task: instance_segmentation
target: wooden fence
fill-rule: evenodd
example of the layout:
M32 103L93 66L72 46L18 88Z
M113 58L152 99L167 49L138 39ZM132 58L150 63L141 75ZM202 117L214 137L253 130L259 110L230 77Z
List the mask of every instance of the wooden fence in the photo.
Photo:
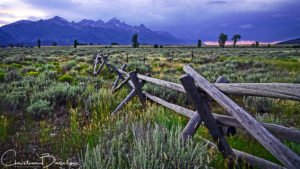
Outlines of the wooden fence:
M300 130L290 128L278 125L267 123L260 123L241 107L224 94L235 95L256 96L286 99L300 101L300 84L272 83L234 83L230 84L223 76L219 77L215 83L209 83L206 79L196 72L193 68L188 65L184 66L184 70L185 74L180 79L181 84L166 81L139 74L135 72L126 72L126 63L119 69L108 63L108 59L109 55L98 54L94 63L94 75L99 74L105 64L109 70L117 74L117 78L114 82L112 88L113 93L117 91L126 85L130 87L131 91L128 95L117 107L112 113L113 116L118 113L126 103L130 101L134 96L138 96L140 101L144 106L146 98L147 99L172 110L190 119L188 123L182 131L182 137L183 141L192 137L202 123L208 130L213 139L213 142L205 139L209 146L217 148L226 160L229 168L238 168L238 162L246 162L252 166L263 168L283 168L300 169L300 157L281 142L284 140L288 140L296 143L300 143ZM238 150L232 149L226 140L226 136L236 134L236 128L245 130L251 135L271 153L276 158L280 161L282 165L277 164L269 161ZM154 84L186 94L187 96L196 107L195 111L177 105L169 102L142 90L142 87L145 82ZM215 114L211 111L208 98L211 98L224 108L231 116Z

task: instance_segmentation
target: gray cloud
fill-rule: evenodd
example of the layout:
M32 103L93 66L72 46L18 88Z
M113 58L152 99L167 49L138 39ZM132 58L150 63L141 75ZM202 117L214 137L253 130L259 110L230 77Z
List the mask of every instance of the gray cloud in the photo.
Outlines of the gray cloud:
M207 2L206 4L211 5L222 5L228 3L225 1L209 1L211 2Z
M58 15L70 21L78 21L82 19L92 19L96 20L101 19L106 21L111 18L116 17L125 22L132 25L138 25L142 23L154 30L165 30L179 37L195 39L202 37L206 40L215 40L215 38L221 31L229 34L239 33L244 34L243 38L259 40L258 38L265 39L274 39L273 33L280 32L282 37L287 37L298 32L295 27L295 18L299 18L300 14L300 10L297 9L300 4L300 0L207 0L130 0L61 0L57 1L53 0L49 1L37 0L13 0L23 2L32 9L37 9L44 12L44 19ZM6 5L13 9L13 4L7 3ZM34 20L38 19L42 16L34 16L37 18L29 18ZM254 34L263 34L264 36L257 36ZM284 17L285 13L291 17ZM280 29L275 25L281 25ZM2 5L0 1L0 10Z

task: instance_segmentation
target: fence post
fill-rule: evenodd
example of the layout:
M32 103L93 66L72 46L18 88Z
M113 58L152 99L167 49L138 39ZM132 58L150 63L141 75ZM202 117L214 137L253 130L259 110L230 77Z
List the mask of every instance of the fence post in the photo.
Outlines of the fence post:
M109 54L108 56L105 56L101 54L101 56L97 57L99 56L97 56L94 67L94 73L92 74L97 75L101 72L101 71L105 64L106 65L108 64L106 63L108 59ZM98 58L102 59L100 60L101 62L100 61L101 64L99 68L98 69L97 71L96 68L97 70ZM103 62L102 60L103 58Z
M145 105L145 100L144 96L142 92L142 83L138 80L136 72L130 72L129 75L130 78L133 83L133 84L135 88L136 93L138 96L140 101L143 105L144 107Z
M192 137L199 127L202 120L198 113L196 114L191 118L190 119L188 123L183 130L181 134L182 138L184 142L188 139Z
M118 76L116 80L114 82L112 87L112 91L118 84L119 80L124 80L124 78L122 74L119 70L115 68L115 70ZM121 70L123 70L124 72L125 68L126 70L127 64L123 64L121 68Z
M193 69L189 65L184 66L184 71L194 78L197 85L209 95L218 103L230 113L245 129L273 155L288 168L300 168L300 158L297 154L292 151L277 138L275 137L258 122L249 114L242 108L221 92L212 84L208 82L205 78L200 75Z
M228 167L233 169L235 160L235 155L230 146L227 142L222 132L213 116L211 112L207 101L201 94L198 90L194 82L192 77L188 75L185 75L180 78L181 83L182 83L184 88L186 91L188 96L192 101L196 107L197 112L202 119L210 134L213 138L214 140L217 144L219 150L222 154L224 158L228 159Z
M123 106L132 99L136 94L136 92L134 88L128 95L118 106L112 113L112 115L114 115L123 108L121 107L125 107Z

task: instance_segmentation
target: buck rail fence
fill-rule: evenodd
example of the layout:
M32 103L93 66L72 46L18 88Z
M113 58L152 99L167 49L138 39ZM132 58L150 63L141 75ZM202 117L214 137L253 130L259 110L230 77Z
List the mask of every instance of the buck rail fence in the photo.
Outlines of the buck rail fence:
M189 121L182 132L182 137L183 141L192 137L202 123L208 130L213 139L213 142L202 138L207 142L209 146L217 148L221 153L227 162L228 168L238 168L237 162L246 162L252 166L263 168L283 168L300 169L300 157L280 141L283 140L288 140L296 143L300 143L300 130L268 123L260 123L241 107L225 95L239 95L267 97L300 101L300 84L274 83L234 83L230 84L224 77L220 76L214 84L209 82L188 65L184 66L183 70L186 74L180 78L181 84L166 81L139 74L135 72L126 72L126 63L120 69L108 63L109 54L97 54L94 63L94 75L99 75L105 64L111 73L117 73L117 77L112 86L112 92L114 93L126 85L132 89L127 97L122 101L112 113L113 116L118 113L126 103L130 101L134 96L138 96L140 102L145 105L146 98L173 111L189 118ZM225 135L234 135L236 132L236 128L243 129L249 133L261 144L276 158L280 161L282 165L277 164L269 161L238 150L232 149L226 139ZM154 84L186 94L195 106L197 110L191 110L169 102L142 90L142 87L145 82ZM224 108L231 116L216 114L211 111L210 106L209 99L212 99Z

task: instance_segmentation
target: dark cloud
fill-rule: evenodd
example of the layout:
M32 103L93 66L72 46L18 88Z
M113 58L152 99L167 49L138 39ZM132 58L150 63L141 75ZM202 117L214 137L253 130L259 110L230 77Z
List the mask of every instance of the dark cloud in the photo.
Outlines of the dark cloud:
M258 40L271 41L285 39L296 36L300 36L299 25L300 12L299 8L300 4L299 0L212 0L190 0L186 1L180 0L56 0L47 1L41 0L18 0L34 9L40 10L44 12L48 18L58 15L71 21L73 20L78 21L82 19L92 19L96 20L101 19L105 21L117 16L120 20L133 25L138 25L142 23L154 30L164 30L169 32L180 38L190 39L195 40L200 38L211 41L216 40L219 33L224 32L230 35L237 33L241 33L244 40ZM36 16L30 19L37 20L40 16ZM0 10L2 5L0 1Z
M227 3L226 1L211 1L206 3L208 5L223 5Z

